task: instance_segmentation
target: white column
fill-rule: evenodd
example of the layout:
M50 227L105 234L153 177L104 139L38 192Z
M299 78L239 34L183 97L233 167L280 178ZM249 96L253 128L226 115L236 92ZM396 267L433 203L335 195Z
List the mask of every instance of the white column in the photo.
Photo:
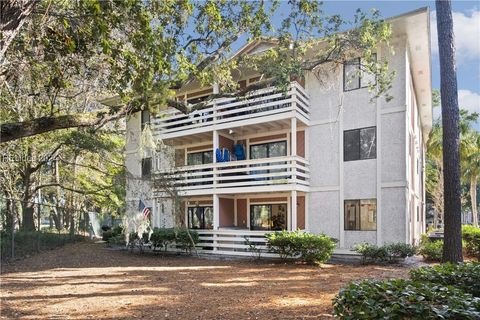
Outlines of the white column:
M308 231L309 231L309 202L310 198L309 193L308 191L306 194L305 192L305 214L304 212L305 218L304 216L305 222L305 230Z
M213 223L213 229L216 230L219 228L219 212L220 208L219 207L219 198L218 194L213 194L213 212L214 216Z
M294 189L291 193L291 225L292 231L295 231L297 228L297 191L295 190Z

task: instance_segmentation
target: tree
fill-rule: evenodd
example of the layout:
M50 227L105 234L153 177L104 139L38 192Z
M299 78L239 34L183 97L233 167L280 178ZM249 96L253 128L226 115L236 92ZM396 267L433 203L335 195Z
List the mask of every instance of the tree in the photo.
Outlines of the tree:
M464 168L462 176L465 178L465 182L469 184L469 191L471 207L472 217L472 224L478 228L478 219L477 196L477 187L478 179L480 175L480 134L474 130L470 130L465 134L462 145L462 167Z
M457 263L463 261L462 249L461 226L461 200L460 177L459 113L456 72L455 59L455 51L451 5L451 1L440 0L436 0L438 38L440 65L441 93L443 138L443 156L444 188L444 236L443 261L448 262Z
M238 95L258 87L260 82L240 93L231 75L239 70L240 65L252 62L229 58L232 46L241 36L253 41L267 34L277 45L256 61L267 78L274 79L262 85L284 85L291 75L299 76L325 62L341 63L359 53L365 56L365 67L377 75L379 94L388 90L393 74L388 72L386 62L376 62L372 55L373 49L390 37L390 26L375 12L369 15L359 11L352 26L338 16L328 16L321 11L321 5L315 0L290 0L290 13L275 32L269 19L279 5L278 1L269 2L244 0L191 2L187 0L173 1L90 1L59 2L41 1L7 50L5 71L1 73L2 109L7 110L6 122L1 125L1 143L54 130L77 127L103 127L107 123L144 109L155 113L169 105L185 112L206 106L201 103L192 107L173 98L176 90L195 81L205 84L218 83L222 90L221 96ZM306 51L322 36L326 46L306 60ZM348 26L354 27L349 32L336 33ZM36 111L27 113L21 111L29 108Z

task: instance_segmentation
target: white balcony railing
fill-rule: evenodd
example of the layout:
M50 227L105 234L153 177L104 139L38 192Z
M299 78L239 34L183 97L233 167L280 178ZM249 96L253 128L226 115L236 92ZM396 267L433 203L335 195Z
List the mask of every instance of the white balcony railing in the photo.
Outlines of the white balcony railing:
M231 188L286 184L296 184L306 186L309 184L309 174L308 161L303 158L296 156L285 156L280 157L250 160L245 160L180 167L169 170L161 171L157 170L156 173L163 182L165 184L179 191L191 190Z
M164 137L184 135L200 131L205 131L212 130L213 125L222 128L222 125L227 126L238 124L242 121L262 120L260 118L274 115L278 117L282 115L286 117L291 117L294 111L306 121L309 119L309 96L297 82L293 82L285 93L277 88L271 87L251 92L246 97L230 98L223 98L214 100L203 109L194 111L188 114L184 114L175 110L168 110L152 120L152 129L155 135L160 135Z

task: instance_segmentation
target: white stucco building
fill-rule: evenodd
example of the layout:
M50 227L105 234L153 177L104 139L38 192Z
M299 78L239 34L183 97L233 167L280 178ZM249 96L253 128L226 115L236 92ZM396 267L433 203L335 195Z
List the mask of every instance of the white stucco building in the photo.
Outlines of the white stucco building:
M168 110L163 114L150 119L147 113L138 113L128 119L126 164L129 175L127 183L127 212L136 213L140 199L152 209L151 224L155 227L171 227L179 223L198 230L201 236L200 248L209 252L248 255L243 237L255 237L260 242L265 231L282 229L293 230L302 229L315 233L324 233L337 239L339 249L348 249L361 242L380 244L395 242L416 243L425 229L425 201L424 178L425 145L432 122L429 11L425 8L390 19L393 33L390 43L395 53L380 46L377 51L377 59L387 59L391 70L397 71L389 93L394 99L386 103L384 98L374 99L366 86L368 75L345 80L357 68L355 64L340 65L332 69L321 83L314 74L306 74L304 81L294 82L286 95L275 88L266 88L241 99L222 99L214 101L208 108L186 115L174 110ZM142 125L150 123L153 135L165 144L160 153L152 154L139 149ZM178 97L194 103L217 91L215 86L201 88L192 84L178 92ZM270 44L259 41L245 46L238 54L250 54L261 51ZM241 88L258 80L259 74L246 72L238 80ZM148 179L149 175L162 176L162 186ZM172 190L177 196L172 200Z

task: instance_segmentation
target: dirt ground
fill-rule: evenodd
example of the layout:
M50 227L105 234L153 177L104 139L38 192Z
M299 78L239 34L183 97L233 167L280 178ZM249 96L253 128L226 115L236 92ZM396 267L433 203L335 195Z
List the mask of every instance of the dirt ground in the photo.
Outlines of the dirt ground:
M180 256L143 255L108 249L101 243L76 243L3 266L1 281L1 319L316 319L331 318L331 301L340 288L349 281L367 278L381 278L404 277L408 271L407 267L381 266L327 265L321 268L311 266L242 260L208 259Z

